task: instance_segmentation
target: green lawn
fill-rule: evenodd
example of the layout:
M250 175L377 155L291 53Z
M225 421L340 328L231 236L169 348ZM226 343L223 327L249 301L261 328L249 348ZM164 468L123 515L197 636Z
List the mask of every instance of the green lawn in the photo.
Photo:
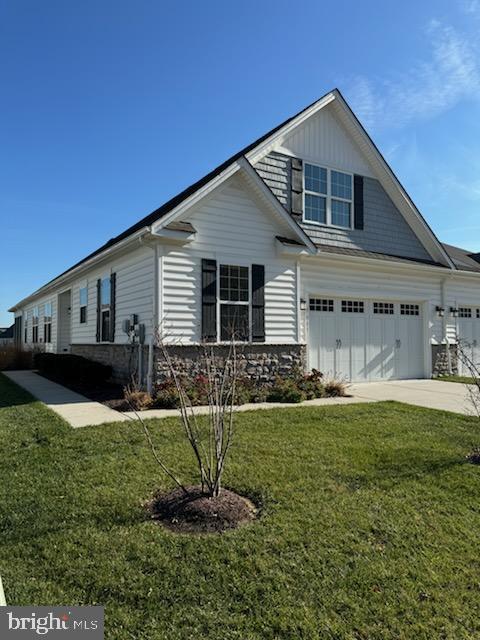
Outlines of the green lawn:
M140 504L159 486L169 487L152 460L138 425L126 423L74 430L0 375L0 568L9 604L105 604L108 639L222 640L305 639L338 640L456 640L480 638L480 468L463 462L465 453L480 440L476 419L391 403L322 408L295 408L239 414L238 434L225 483L264 502L263 516L254 524L226 534L207 537L176 535L147 520ZM194 467L190 453L178 436L175 419L151 423L157 445L169 459L174 459L186 482L192 481Z
M441 381L452 382L464 384L473 384L474 382L474 378L464 376L454 375L447 375L434 379Z

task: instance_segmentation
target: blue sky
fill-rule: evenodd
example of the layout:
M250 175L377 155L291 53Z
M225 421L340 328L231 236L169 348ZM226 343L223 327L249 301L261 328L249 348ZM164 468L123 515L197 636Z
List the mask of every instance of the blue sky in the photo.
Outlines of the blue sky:
M0 300L0 325L10 323L9 306L99 246L260 135L335 86L340 88L437 234L443 240L480 252L480 0L391 1L301 0L186 1L179 3L139 0L83 0L79 2L23 0L0 0Z

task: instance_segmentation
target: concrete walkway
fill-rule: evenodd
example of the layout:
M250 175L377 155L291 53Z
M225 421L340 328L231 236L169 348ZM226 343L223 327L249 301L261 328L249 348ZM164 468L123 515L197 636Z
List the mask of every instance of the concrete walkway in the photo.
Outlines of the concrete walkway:
M74 428L128 420L124 414L117 412L98 402L94 402L83 396L43 377L32 371L7 371L3 373L15 383L22 387L60 416Z
M420 379L422 380L404 380L353 384L348 390L355 398L373 401L381 401L392 400L413 405L429 408L449 411L466 415L472 415L472 408L469 398L467 386L463 384L436 380Z

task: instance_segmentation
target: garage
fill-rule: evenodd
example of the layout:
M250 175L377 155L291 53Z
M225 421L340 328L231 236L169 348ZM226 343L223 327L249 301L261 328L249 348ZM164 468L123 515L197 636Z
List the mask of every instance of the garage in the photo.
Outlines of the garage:
M382 300L364 300L309 297L308 344L309 368L321 370L325 375L355 381L367 381L397 379L420 378L425 377L422 307L418 302L394 302Z
M458 310L458 340L467 358L478 367L480 364L480 309L473 307L460 307ZM460 375L470 376L471 372L465 362L460 357L458 366Z

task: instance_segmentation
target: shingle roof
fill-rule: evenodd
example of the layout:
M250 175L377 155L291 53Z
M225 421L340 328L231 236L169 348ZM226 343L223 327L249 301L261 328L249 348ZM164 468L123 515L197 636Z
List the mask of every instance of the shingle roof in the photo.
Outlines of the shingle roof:
M454 246L448 244L442 243L444 248L447 252L457 268L461 270L476 272L480 272L480 254L476 253Z
M14 325L13 323L10 327L6 328L0 328L0 339L6 339L13 338L14 336Z
M422 259L411 258L407 257L375 252L359 249L350 248L324 244L317 244L320 253L331 253L378 259L388 261L414 263L446 268L446 266L436 262Z

